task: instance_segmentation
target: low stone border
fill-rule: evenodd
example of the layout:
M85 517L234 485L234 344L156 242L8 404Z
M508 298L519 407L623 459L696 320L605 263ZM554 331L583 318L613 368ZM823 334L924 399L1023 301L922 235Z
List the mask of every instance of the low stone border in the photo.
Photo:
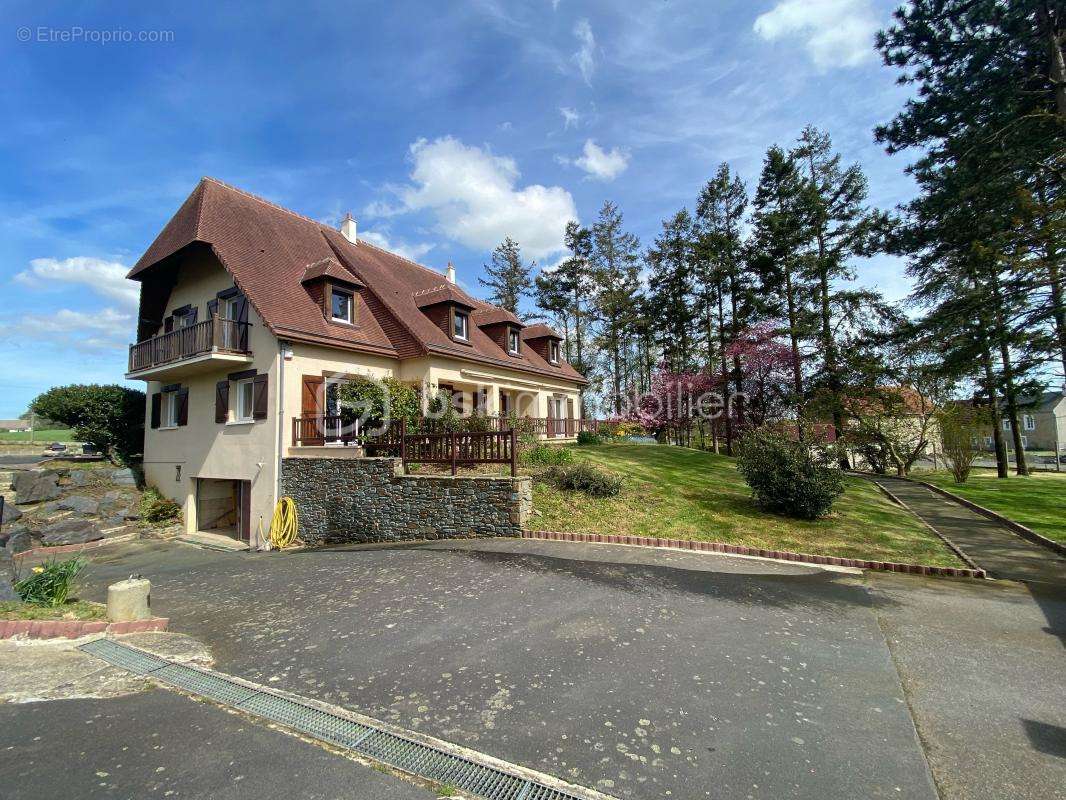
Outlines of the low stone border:
M131 541L141 537L141 532L138 531L113 537L107 537L89 542L76 544L34 548L16 553L11 557L18 559L40 555L45 555L80 552L87 550L91 550L108 545Z
M0 640L20 636L29 639L42 639L61 638L74 639L93 634L124 634L167 630L169 618L154 617L149 619L119 622L108 622L104 620L0 620Z
M719 542L668 539L622 535L610 535L549 531L523 531L520 538L589 543L614 544L687 550L749 556L811 564L849 567L862 569L923 575L984 579L988 576L983 569L947 567L875 561L797 553L787 551L769 550Z
M972 511L1001 524L1020 536L1036 544L1044 546L1061 556L1066 556L1066 545L1060 543L1042 535L1023 525L1000 514L933 484L913 478L908 477L904 479L925 487L943 496L956 502Z
M853 473L867 478L891 500L907 511L937 537L965 563L970 567L978 570L982 568L958 545L952 540L924 519L912 509L901 499L885 486L866 473Z

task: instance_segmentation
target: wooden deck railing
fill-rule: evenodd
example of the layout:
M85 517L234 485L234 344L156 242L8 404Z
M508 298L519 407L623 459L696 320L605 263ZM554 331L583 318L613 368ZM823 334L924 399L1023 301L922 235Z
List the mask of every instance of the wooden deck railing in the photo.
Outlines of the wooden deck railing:
M129 349L129 373L174 362L215 351L245 354L249 353L249 323L214 317L213 318L171 331L131 345Z

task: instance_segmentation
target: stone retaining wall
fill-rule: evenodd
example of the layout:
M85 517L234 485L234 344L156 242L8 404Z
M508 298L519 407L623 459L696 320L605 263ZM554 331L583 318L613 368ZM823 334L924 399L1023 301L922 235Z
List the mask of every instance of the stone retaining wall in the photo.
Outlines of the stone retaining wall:
M399 458L336 459L295 457L282 459L282 493L294 499L299 515L299 537L309 545L355 542L371 542L520 535L532 510L532 485L529 477L405 475Z

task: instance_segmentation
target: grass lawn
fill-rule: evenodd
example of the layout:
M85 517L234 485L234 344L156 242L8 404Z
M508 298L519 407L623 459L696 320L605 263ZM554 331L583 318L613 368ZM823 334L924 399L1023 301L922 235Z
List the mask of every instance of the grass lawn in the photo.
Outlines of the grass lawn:
M73 433L72 429L61 429L59 430L38 430L33 432L33 438L34 442L47 444L54 442L68 442L72 441ZM0 442L30 442L30 431L0 431Z
M814 554L944 566L965 566L916 518L887 499L873 484L860 478L848 478L846 491L827 518L812 522L794 520L764 512L752 502L749 490L729 457L688 449L656 445L609 444L574 448L575 459L584 460L624 478L622 494L613 498L591 498L577 492L565 492L536 481L534 488L534 516L529 525L535 529L717 541Z
M0 620L94 620L106 618L106 606L97 603L75 600L58 607L48 607L8 601L0 602Z
M915 473L914 477L934 484L1028 527L1049 538L1066 544L1066 472L1035 472L1029 477L1013 475L1006 479L998 479L994 470L973 470L966 484L956 484L950 472Z

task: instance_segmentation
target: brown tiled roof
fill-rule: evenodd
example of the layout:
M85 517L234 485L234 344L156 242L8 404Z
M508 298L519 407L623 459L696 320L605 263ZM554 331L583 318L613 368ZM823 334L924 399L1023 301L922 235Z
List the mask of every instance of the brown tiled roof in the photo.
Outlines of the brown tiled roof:
M530 340L540 338L549 337L559 339L563 337L549 325L542 323L536 323L525 328L522 334L523 340Z
M342 267L335 257L327 257L307 266L301 282L306 282L320 278L327 277L353 285L361 285L352 273Z
M412 296L419 308L424 308L446 302L453 303L471 310L477 308L478 302L456 286L450 283L446 283L438 286L413 292Z
M272 332L278 337L406 358L432 353L583 383L584 379L566 362L553 366L527 347L519 358L509 355L476 325L471 326L469 345L456 343L419 308L441 288L472 308L474 317L499 310L446 283L442 274L361 240L356 246L332 228L209 177L202 180L127 275L140 281L160 262L193 242L204 242L210 247ZM349 274L365 288L356 295L356 326L328 322L302 283L309 267L330 258L336 262L327 268Z
M495 306L483 305L472 313L471 317L475 324L481 326L485 326L496 325L506 323L520 328L525 327L524 323L514 314L506 309Z

